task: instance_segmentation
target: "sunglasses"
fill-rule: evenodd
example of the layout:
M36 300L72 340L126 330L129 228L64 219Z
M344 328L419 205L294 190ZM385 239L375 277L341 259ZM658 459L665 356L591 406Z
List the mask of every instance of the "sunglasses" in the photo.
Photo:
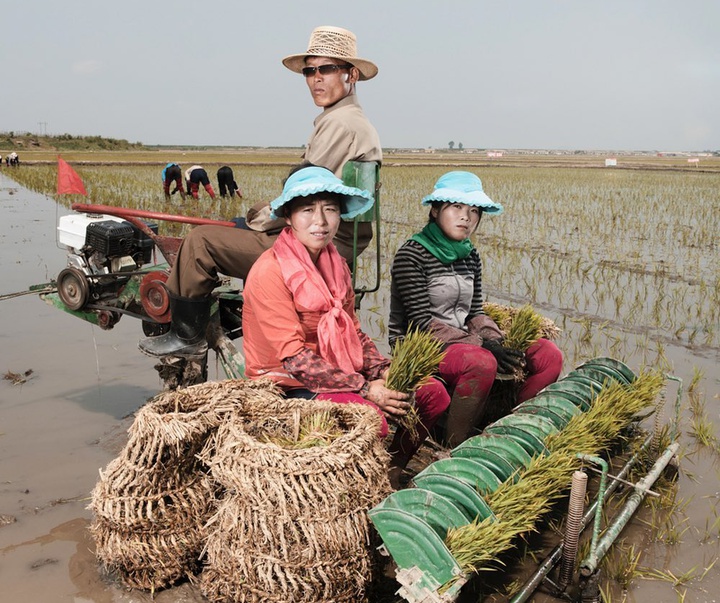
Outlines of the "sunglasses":
M315 76L316 72L324 76L336 73L340 70L352 68L352 65L348 64L344 65L327 64L316 67L309 66L302 68L302 74L306 77L310 77Z

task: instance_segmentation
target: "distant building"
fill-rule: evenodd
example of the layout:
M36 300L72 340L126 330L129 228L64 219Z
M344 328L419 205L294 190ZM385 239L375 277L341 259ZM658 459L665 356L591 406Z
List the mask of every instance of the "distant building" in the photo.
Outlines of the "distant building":
M615 158L606 158L605 161L605 167L612 167L617 166L617 159Z
M502 157L503 156L503 152L501 151L487 151L487 157L496 158Z

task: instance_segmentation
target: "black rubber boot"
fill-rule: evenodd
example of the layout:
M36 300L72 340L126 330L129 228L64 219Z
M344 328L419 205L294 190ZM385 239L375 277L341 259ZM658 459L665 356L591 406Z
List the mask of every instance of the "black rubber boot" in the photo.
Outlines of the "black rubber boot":
M180 297L170 292L171 329L165 334L140 340L138 346L141 351L149 356L158 357L170 355L199 355L205 353L208 347L205 337L210 315L210 309L211 301L209 297L197 298Z

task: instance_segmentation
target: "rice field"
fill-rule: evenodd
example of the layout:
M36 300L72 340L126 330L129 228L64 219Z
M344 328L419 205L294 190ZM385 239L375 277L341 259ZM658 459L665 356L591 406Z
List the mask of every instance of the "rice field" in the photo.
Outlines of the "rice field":
M718 421L720 340L720 173L717 162L712 169L698 170L664 159L637 161L631 169L594 167L588 159L572 164L521 160L489 163L468 159L389 157L381 172L380 289L364 296L360 322L386 353L390 261L396 249L428 220L419 200L431 191L434 181L448 169L468 169L480 175L487 194L506 208L501 216L484 216L473 239L484 260L484 288L488 301L516 306L529 304L563 329L557 341L565 356L565 370L592 356L609 355L625 362L635 371L654 367L680 377L684 383L681 472L678 486L664 495L665 506L654 499L629 526L628 544L607 559L608 569L603 588L608 601L684 600L705 601L720 585L720 575L715 563L720 552L720 494L717 489L719 441ZM203 163L212 180L219 165L232 165L244 199L212 201L202 190L199 202L174 196L168 204L163 197L160 173L166 161L104 161L72 164L83 179L92 203L223 219L243 215L252 204L278 196L284 176L300 155L290 154L204 155L184 163ZM27 162L6 174L28 188L54 197L56 164ZM358 285L375 283L374 243L360 259ZM64 206L80 199L58 199ZM165 228L160 234L182 234Z

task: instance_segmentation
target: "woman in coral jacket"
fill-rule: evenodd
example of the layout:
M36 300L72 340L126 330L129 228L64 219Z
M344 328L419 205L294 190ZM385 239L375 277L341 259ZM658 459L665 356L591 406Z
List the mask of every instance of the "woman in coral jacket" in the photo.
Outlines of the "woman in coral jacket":
M370 404L382 417L380 437L388 434L388 420L407 414L408 395L388 389L385 384L390 361L381 355L372 341L361 329L354 311L354 294L347 262L339 255L332 241L342 218L351 219L370 208L374 200L369 192L346 186L328 169L312 166L303 168L290 175L285 183L282 195L270 203L273 213L284 218L287 225L271 248L262 254L250 270L244 290L243 328L246 375L251 378L270 377L291 397L315 397L340 403ZM414 439L404 428L398 428L390 445L392 485L398 488L400 473L449 403L449 397L443 385L434 379L416 392L416 405L422 424L418 429L419 437Z

